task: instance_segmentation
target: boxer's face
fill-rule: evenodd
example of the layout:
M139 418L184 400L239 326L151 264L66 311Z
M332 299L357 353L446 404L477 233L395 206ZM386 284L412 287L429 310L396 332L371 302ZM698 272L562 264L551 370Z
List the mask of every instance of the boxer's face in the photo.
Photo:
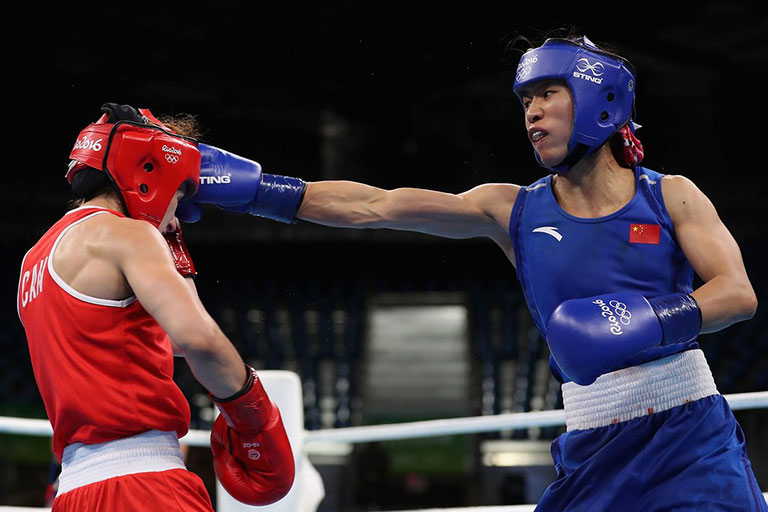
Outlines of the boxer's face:
M172 199L158 228L164 234L170 231L175 231L178 227L178 221L175 216L175 212L177 208L179 200L183 197L183 193L181 190L177 190Z
M528 137L543 164L548 167L556 166L566 157L573 123L573 110L572 97L569 89L562 81L542 81L532 85L524 91L522 95L525 112L525 124Z

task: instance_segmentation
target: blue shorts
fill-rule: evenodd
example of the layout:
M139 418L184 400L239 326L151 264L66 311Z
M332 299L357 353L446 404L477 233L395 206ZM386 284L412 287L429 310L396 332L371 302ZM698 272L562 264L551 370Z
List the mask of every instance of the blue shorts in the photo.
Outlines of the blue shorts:
M768 512L768 506L758 486L746 453L744 436L726 400L718 394L667 410L608 426L566 432L553 441L551 450L555 465L556 479L545 491L535 512L659 511L761 511Z

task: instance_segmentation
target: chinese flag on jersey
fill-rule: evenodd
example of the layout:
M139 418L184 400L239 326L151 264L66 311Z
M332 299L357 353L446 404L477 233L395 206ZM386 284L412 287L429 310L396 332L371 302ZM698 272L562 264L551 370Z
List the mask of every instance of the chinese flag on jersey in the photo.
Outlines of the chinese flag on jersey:
M629 243L659 244L660 236L660 225L638 224L630 224Z

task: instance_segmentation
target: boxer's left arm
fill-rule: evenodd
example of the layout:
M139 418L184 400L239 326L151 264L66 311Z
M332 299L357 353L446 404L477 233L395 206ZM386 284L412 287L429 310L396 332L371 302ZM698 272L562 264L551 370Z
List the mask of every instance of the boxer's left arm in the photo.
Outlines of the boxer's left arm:
M165 331L185 358L197 381L207 389L222 414L227 413L227 425L217 420L218 434L211 439L216 473L223 486L238 500L253 504L263 504L281 499L290 489L294 476L293 454L277 406L271 403L253 369L246 366L235 348L204 308L189 277L191 264L188 253L179 236L171 236L170 244L155 227L143 221L114 217L109 234L110 242L103 252L122 274L142 306Z
M174 351L183 354L195 377L203 386L216 396L230 396L240 389L246 377L243 361L235 348L205 309L193 287L179 273L169 250L167 242L156 228L144 221L114 218L110 231L110 243L105 252L123 274L131 289L142 306L158 323L174 342Z
M693 268L704 284L691 293L698 304L702 315L702 333L715 332L741 321L750 319L756 311L757 299L746 272L738 244L720 218L714 206L704 193L690 180L682 176L665 176L662 180L662 190L666 207L674 224L677 241Z

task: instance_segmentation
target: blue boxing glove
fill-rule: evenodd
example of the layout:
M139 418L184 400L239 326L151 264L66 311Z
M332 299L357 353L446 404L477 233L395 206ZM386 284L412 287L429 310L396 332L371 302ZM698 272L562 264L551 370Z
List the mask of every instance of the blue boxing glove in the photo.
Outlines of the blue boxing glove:
M202 143L198 145L201 155L200 183L198 191L192 199L180 202L176 214L182 221L193 222L199 220L201 212L199 204L214 204L227 211L238 213L247 213L287 223L295 223L295 216L302 201L306 183L300 179L263 173L259 163L215 147Z
M547 340L552 356L566 376L578 384L585 385L591 384L598 376L624 367L633 356L652 347L688 341L696 337L701 327L701 315L697 304L690 295L679 293L648 299L637 293L622 292L581 299L568 300L559 305L552 314L547 325Z
M202 216L202 209L199 203L195 202L194 198L189 198L187 199L183 199L179 201L175 214L176 217L183 222L192 223L199 221Z

